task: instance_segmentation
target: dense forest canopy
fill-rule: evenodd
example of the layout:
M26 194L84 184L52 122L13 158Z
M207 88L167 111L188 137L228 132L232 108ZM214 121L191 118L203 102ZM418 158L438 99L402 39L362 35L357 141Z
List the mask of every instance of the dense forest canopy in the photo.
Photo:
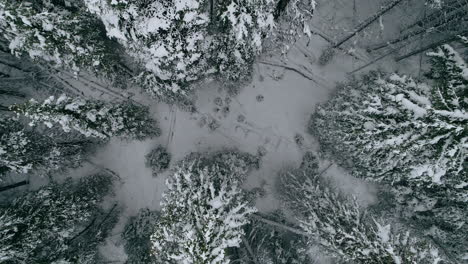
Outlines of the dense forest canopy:
M421 264L467 263L468 259L468 108L468 2L464 0L157 0L0 0L0 263L102 264L106 263L151 264L301 264L310 263Z

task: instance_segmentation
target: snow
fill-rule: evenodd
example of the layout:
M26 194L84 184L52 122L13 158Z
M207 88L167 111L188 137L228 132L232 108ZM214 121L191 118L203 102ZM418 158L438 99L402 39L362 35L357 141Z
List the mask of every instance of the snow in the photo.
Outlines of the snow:
M389 241L391 234L390 235L391 229L391 225L389 224L384 226L380 225L376 220L375 223L377 227L377 234L378 236L384 244L389 242Z
M395 101L400 102L401 102L402 106L409 110L413 112L415 118L419 118L425 116L427 113L426 109L423 108L415 104L409 100L405 98L403 94L399 94L395 96Z
M442 116L448 117L456 119L468 120L468 113L465 112L458 109L457 109L453 111L439 110L435 110L434 113L436 113Z
M433 168L434 166L427 164L425 164L418 167L414 167L410 173L410 177L413 178L418 178L425 174L432 178L432 182L436 184L441 184L443 183L441 179L444 174L445 176L446 171L442 169L438 169Z
M146 26L148 34L149 33L157 33L158 30L163 29L168 29L170 25L168 20L166 19L161 19L157 17L152 17L148 19L146 23L148 24ZM187 15L186 16L187 18Z
M164 57L169 55L169 53L164 46L160 45L162 46L157 47L156 49L152 50L152 55L153 55L158 58Z

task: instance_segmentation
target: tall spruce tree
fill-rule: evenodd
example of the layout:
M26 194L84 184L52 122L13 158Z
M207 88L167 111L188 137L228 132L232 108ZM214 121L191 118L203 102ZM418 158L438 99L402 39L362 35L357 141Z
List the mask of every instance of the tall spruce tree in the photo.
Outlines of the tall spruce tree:
M310 123L310 131L317 136L324 151L329 153L343 166L349 169L355 176L392 185L398 201L408 209L404 214L407 219L418 219L421 227L425 232L442 241L456 256L462 254L467 242L459 235L468 231L466 220L468 216L467 203L468 174L467 163L468 115L467 110L468 70L462 57L450 46L446 45L429 54L432 67L428 75L431 80L430 84L416 82L412 78L393 74L387 77L377 73L372 73L359 80L355 80L341 86L333 98L326 104L319 106Z
M324 150L333 152L345 167L351 168L356 176L394 184L398 183L429 186L435 185L453 188L467 180L465 158L467 133L466 122L468 118L462 102L458 107L449 109L440 102L457 104L457 100L463 102L463 98L456 96L459 92L450 89L442 94L438 89L423 83L418 83L408 77L401 77L395 74L386 78L374 72L360 80L341 86L331 101L319 107L313 116L309 127L311 132L318 136ZM453 96L453 100L447 96Z
M234 162L225 161L220 163L215 162L218 157L208 159L204 158L193 158L199 156L195 154L191 156L182 163L170 177L167 182L168 189L163 196L161 215L151 238L154 256L160 261L166 263L229 263L226 250L233 247L239 247L243 234L243 226L249 222L248 217L251 213L255 212L241 188L241 184L250 166L241 159L245 156L239 156L237 163L247 164L235 170L230 170L228 166L235 166ZM224 156L234 158L236 156L228 153ZM204 165L211 162L209 166Z
M102 20L106 28L108 36L114 38L125 47L130 55L140 62L143 70L137 79L149 93L170 101L185 96L190 89L191 83L213 74L217 74L228 79L238 80L242 76L246 74L246 68L250 67L254 56L260 51L263 38L273 26L273 2L269 0L255 1L250 0L234 1L227 0L219 1L163 1L119 0L115 1L101 0L85 0L86 6Z
M96 263L99 258L98 247L112 227L116 220L115 215L110 214L103 218L104 212L99 208L99 204L103 197L111 191L112 187L111 179L107 176L101 175L96 175L84 178L74 185L69 179L62 185L52 184L18 198L6 208L0 209L0 222L2 227L0 231L0 262L13 264L20 263L80 263L87 264Z
M292 211L301 228L307 233L312 243L316 243L320 247L327 251L330 255L347 262L360 263L396 263L440 263L443 259L438 255L438 250L426 241L419 239L409 232L404 230L394 230L390 225L386 225L366 214L365 210L359 206L355 199L345 196L335 189L331 187L332 185L320 176L317 162L312 160L307 167L288 171L281 174L279 180L281 199L286 207Z
M80 139L72 139L56 140L60 138L53 135L48 136L29 129L25 129L21 123L12 119L1 119L0 120L0 177L9 172L20 173L28 173L39 168L42 171L47 172L66 167L71 168L79 166L83 159L83 154L87 152L93 142Z
M88 100L81 98L73 98L63 95L56 99L53 95L41 103L33 99L26 103L10 107L13 111L30 119L30 126L42 123L51 128L54 124L58 124L65 132L76 131L87 137L93 137L103 139L109 139L110 137L117 136L126 138L143 139L147 137L160 136L160 131L155 120L150 118L148 108L143 106L136 105L129 102L114 104L107 103L95 100Z
M120 77L125 71L120 70L118 54L106 36L102 23L86 10L80 1L54 1L48 0L36 1L0 0L0 34L8 41L11 52L16 55L27 55L35 60L45 61L56 67L63 67L75 72L86 70L100 76L113 80Z

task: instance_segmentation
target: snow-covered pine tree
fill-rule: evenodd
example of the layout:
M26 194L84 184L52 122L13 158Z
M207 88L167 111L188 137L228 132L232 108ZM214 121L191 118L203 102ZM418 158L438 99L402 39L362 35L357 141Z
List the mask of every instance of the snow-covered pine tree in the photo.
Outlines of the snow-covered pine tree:
M89 148L92 142L84 140L70 140L58 141L57 137L44 135L32 130L25 129L21 123L12 119L2 119L0 121L0 177L9 172L20 173L27 173L36 169L42 169L46 172L58 169L64 167L73 168L79 166L83 159L83 155Z
M89 264L96 263L99 256L98 247L112 227L116 220L116 216L108 213L104 214L103 210L99 208L99 204L103 197L111 191L112 187L111 179L107 176L101 175L96 175L81 179L78 183L74 184L69 180L62 185L52 184L18 198L6 208L0 209L0 223L2 227L0 231L0 263L78 263Z
M213 40L210 50L214 53L210 59L215 66L220 78L231 82L235 82L249 77L248 72L251 72L252 65L255 58L262 49L263 40L270 35L275 27L274 16L275 0L221 0L216 2L214 15L211 18L211 23L214 27Z
M125 73L119 69L119 59L114 47L112 47L110 41L106 40L105 31L100 21L87 11L80 1L54 1L48 0L38 1L0 0L0 34L8 41L11 52L18 56L25 54L36 60L45 61L57 67L63 67L76 72L84 69L92 72L98 76L103 76L112 80Z
M468 171L467 164L468 114L467 105L468 77L466 63L454 49L447 45L430 54L432 66L428 76L434 81L430 84L418 83L409 77L393 74L387 78L377 73L372 73L359 80L355 80L341 86L331 101L319 107L311 120L310 131L318 137L323 150L332 154L339 164L351 170L355 176L392 185L398 201L407 208L408 219L420 219L419 225L423 226L431 235L447 242L448 247L460 254L466 246L466 240L459 235L468 232L466 221L468 214L467 205Z
M148 92L167 101L177 101L189 91L191 83L213 74L217 74L228 79L238 79L242 75L247 74L246 67L251 64L253 58L261 49L262 40L273 25L273 0L254 1L250 0L234 1L230 0L214 1L203 0L185 1L166 1L117 0L113 1L105 0L84 0L91 13L97 14L103 22L106 28L108 36L114 38L126 48L129 54L139 62L143 69L137 80Z
M148 108L143 106L136 105L130 102L118 103L106 103L102 101L92 100L88 100L81 98L74 98L63 95L56 99L53 95L41 103L33 99L26 103L10 107L11 110L30 119L31 127L41 122L50 128L57 123L65 132L76 131L87 137L93 137L103 139L108 139L114 136L126 138L141 139L160 135L160 131L155 120L150 118Z
M247 166L242 167L237 170L231 171L228 166L236 163L217 163L215 158L197 158L198 155L190 155L175 171L167 181L168 190L163 195L161 214L154 233L151 238L153 246L153 253L157 259L165 263L208 263L212 264L229 262L226 250L233 247L239 247L243 234L243 226L249 222L248 216L255 211L244 194L240 186L244 178ZM207 166L205 164L211 160L211 164ZM239 163L244 163L239 157ZM231 159L234 155L228 155Z
M318 166L310 166L305 169L298 169L285 172L280 175L279 182L279 188L284 205L293 212L302 229L311 237L311 243L315 243L335 257L347 262L360 263L413 263L439 263L443 259L438 255L438 250L427 242L415 237L407 231L394 231L389 224L385 225L367 215L354 199L343 195L338 191L331 188L331 184L319 176Z
M467 181L466 156L466 143L468 130L466 124L468 117L463 103L458 103L448 96L463 102L466 98L452 97L459 93L448 86L444 88L431 87L423 83L418 83L409 77L394 74L386 78L377 73L371 73L361 79L341 86L332 100L323 105L319 106L310 123L310 131L318 137L323 149L332 152L344 167L350 168L356 176L394 184L405 184L430 186L434 185L454 188ZM459 105L455 108L449 109L441 105L441 101ZM445 89L442 94L439 89Z
M137 215L131 218L124 228L123 237L125 241L125 245L124 246L127 257L126 264L151 264L156 262L151 252L151 245L150 236L153 234L159 218L159 213L157 212L146 209L142 209Z
M206 34L206 29L209 19L203 12L202 7L198 1L147 1L135 0L129 1L85 0L88 9L102 20L105 26L109 37L114 38L126 48L128 53L142 65L143 71L137 78L139 83L151 94L161 97L169 96L168 100L178 97L173 94L182 93L187 89L187 82L198 79L200 74L204 74L209 68L206 60L201 54L207 52L202 41Z

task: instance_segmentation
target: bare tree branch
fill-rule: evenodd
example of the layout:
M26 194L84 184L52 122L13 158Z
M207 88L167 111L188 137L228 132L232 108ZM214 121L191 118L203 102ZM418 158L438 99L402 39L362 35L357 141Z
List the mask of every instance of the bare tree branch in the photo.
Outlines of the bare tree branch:
M272 226L274 226L287 231L303 236L308 237L312 237L311 235L303 231L274 221L266 219L261 216L257 214L252 214L252 217L256 219Z
M340 46L348 40L364 29L366 28L375 21L381 16L396 6L400 3L404 1L405 0L394 0L386 6L381 9L380 11L368 18L359 25L349 34L343 38L334 45L331 47L336 48Z
M19 187L25 185L29 184L29 181L27 180L25 180L23 181L9 185L2 187L0 187L0 192L6 191L11 189Z

